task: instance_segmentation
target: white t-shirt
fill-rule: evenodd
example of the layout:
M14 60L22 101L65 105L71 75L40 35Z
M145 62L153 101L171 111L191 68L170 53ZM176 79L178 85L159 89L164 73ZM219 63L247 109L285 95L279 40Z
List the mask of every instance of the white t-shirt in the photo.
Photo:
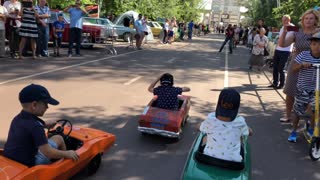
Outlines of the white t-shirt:
M290 46L286 47L281 47L278 45L277 44L276 50L285 51L292 52L293 46L293 42ZM291 35L290 36L295 32L291 31L289 31L288 30L287 35ZM280 38L280 36L283 32L283 27L280 29L279 36ZM291 26L294 26L294 24L290 23Z
M7 9L3 6L0 5L0 14L3 14L7 16L8 14ZM0 20L0 29L3 30L5 29L5 23L1 18Z
M242 116L238 116L232 121L228 122L222 121L216 118L215 112L209 114L206 120L202 122L200 127L200 131L207 134L207 140L206 145L204 150L204 154L220 159L237 162L242 162L242 156L240 155L241 143L241 136L245 135L249 135L249 130L244 118Z
M13 3L10 1L5 1L3 5L7 10L9 14L9 17L14 18L17 16L13 14L10 14L10 13L15 11L15 9L16 9L20 11L21 7L21 3L18 1L17 1L14 3Z

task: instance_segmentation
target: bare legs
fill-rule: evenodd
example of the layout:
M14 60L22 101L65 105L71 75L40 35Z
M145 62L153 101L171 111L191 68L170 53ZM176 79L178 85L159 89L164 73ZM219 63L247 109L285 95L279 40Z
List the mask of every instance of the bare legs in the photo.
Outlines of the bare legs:
M293 108L294 102L294 97L292 96L287 95L286 98L286 112L287 120L290 120L291 118L291 113Z
M66 150L66 146L63 138L61 138L63 137L59 135L55 135L50 138L50 139L56 143L58 147L59 150L64 150L65 151Z
M24 37L21 37L20 43L19 46L19 58L22 59L23 59L22 52L25 46L26 40L28 40ZM34 60L36 56L35 57L36 46L36 42L34 38L31 38L31 46L33 57Z

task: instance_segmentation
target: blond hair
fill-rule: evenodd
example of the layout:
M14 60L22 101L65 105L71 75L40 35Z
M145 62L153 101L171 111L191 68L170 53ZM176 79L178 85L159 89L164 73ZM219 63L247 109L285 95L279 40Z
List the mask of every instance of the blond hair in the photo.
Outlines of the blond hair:
M301 25L303 29L304 27L304 20L305 16L310 15L308 14L313 14L315 17L315 22L314 26L317 27L318 27L319 21L319 12L313 9L310 9L305 12L304 13L301 18Z

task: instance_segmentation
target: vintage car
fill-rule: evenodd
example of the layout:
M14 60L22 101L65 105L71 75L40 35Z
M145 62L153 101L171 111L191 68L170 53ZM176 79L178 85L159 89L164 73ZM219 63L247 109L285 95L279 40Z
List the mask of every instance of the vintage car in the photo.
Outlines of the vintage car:
M172 110L163 109L156 107L157 99L156 97L152 99L144 110L138 122L138 129L141 133L154 134L163 136L171 138L181 139L182 135L182 128L187 121L188 115L190 108L190 97L182 95L179 98L179 110L176 111Z
M149 25L154 36L160 36L160 32L161 33L163 29L161 25L157 22L153 21L149 21L148 24Z
M251 168L250 149L249 145L247 141L247 136L242 137L242 141L241 154L243 158L243 162L235 162L227 161L211 157L203 154L204 147L205 147L202 143L203 137L206 136L204 133L200 133L193 144L188 156L183 172L181 176L181 180L214 180L218 179L239 180L247 180L251 179Z
M75 150L79 156L79 160L75 162L71 159L61 159L56 161L51 164L47 165L37 165L30 168L26 166L3 156L3 150L0 148L0 180L11 179L15 180L30 179L68 179L73 176L81 170L86 169L87 174L90 175L96 172L101 164L101 160L103 153L107 151L114 144L115 140L115 135L95 129L82 127L73 127L71 122L68 120L60 120L56 122L59 124L54 130L48 130L48 136L56 134L60 134L63 136L68 150Z
M94 24L87 22L83 22L82 37L81 42L81 46L85 48L91 48L93 47L95 43L104 43L104 42L106 38L106 33L105 35L106 30L105 26L96 24ZM49 22L50 30L52 27L53 23L57 20L60 13L63 14L64 24L65 22L65 28L63 34L62 42L64 43L68 43L69 41L70 18L69 13L65 13L58 10L52 10L51 12L51 16ZM50 33L50 39L52 42L53 38L53 31L51 30Z
M130 38L130 33L135 33L135 30L128 27L126 27L122 25L117 25L113 24L110 20L103 18L99 18L85 17L83 18L84 22L88 22L93 24L102 25L106 27L106 30L105 35L108 37L113 37L118 36L116 37L125 40L123 41L128 41L129 36Z

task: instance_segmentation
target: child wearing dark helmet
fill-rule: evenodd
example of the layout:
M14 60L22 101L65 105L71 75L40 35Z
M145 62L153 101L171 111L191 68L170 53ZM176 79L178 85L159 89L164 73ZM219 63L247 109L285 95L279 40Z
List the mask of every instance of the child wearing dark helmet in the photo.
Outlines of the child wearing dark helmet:
M215 112L210 113L205 121L202 122L200 126L200 131L206 134L206 139L202 139L205 144L204 154L220 159L229 161L240 162L242 161L242 156L240 155L241 143L241 137L244 135L251 135L252 131L247 125L244 118L242 116L238 116L238 112L240 105L240 94L234 89L230 88L226 88L221 91Z
M148 91L152 93L158 97L157 102L157 107L165 109L174 110L178 110L179 107L178 96L182 94L182 92L186 92L190 91L190 88L186 87L182 87L182 88L173 86L174 82L173 76L169 73L165 73L160 76L153 82L149 85ZM160 80L160 86L154 88L155 86Z

